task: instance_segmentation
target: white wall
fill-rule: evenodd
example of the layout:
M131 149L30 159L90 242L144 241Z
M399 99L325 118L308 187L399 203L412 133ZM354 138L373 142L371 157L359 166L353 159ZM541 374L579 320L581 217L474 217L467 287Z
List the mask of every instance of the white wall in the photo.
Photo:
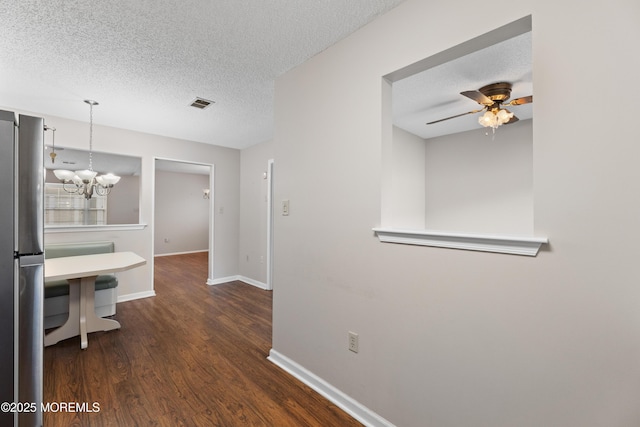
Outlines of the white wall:
M215 213L215 237L213 279L238 275L239 188L240 154L238 150L98 125L94 123L93 144L96 151L142 157L142 170L140 180L141 201L140 206L140 221L148 226L141 230L80 232L64 233L45 233L45 242L50 243L106 240L115 242L116 250L135 252L147 260L147 265L128 271L119 273L118 299L123 300L144 296L153 295L153 232L154 158L158 157L215 165L215 205L223 208L223 214ZM56 142L61 146L82 149L87 149L86 123L44 115L46 124L56 128ZM10 107L2 107L8 110L15 110ZM40 115L35 112L29 114Z
M533 231L533 179L532 120L523 120L497 128L495 135L483 128L451 135L428 139L425 143L425 195L426 205L424 222L427 229L444 231L531 236Z
M640 37L640 8L635 0L615 0L607 4L542 0L502 3L498 8L470 0L435 3L425 0L408 0L383 17L279 78L276 83L274 151L277 164L276 200L291 199L291 216L275 216L273 348L398 426L635 427L640 424L640 273L636 265L640 210L638 195L640 145L637 140L634 96L640 62L636 44ZM382 134L389 122L383 116L381 76L530 14L533 18L533 72L534 78L533 169L534 235L549 236L550 246L534 258L510 255L380 243L370 230L381 223ZM347 351L348 330L360 333L360 352ZM610 100L615 99L610 119L603 120L602 100Z
M391 177L391 196L388 202L391 206L387 209L392 213L389 225L400 228L413 229L425 229L425 216L426 174L425 166L426 162L426 148L427 144L425 140L404 130L394 126L392 132L393 143L392 152L393 172Z
M267 181L264 177L268 167L268 161L273 158L273 142L269 141L242 150L241 155L240 211L239 266L240 275L255 280L266 287L267 280Z
M531 236L533 229L533 193L532 170L533 161L532 138L532 120L523 120L498 129L495 134L482 128L426 140L394 126L392 131L390 189L390 197L384 200L382 209L390 213L389 219L382 224L387 227L419 230L424 229L451 232L461 232Z
M209 188L209 176L200 174L180 173L156 170L155 175L155 216L154 247L155 255L161 255L205 251L209 248L209 211L211 199L203 199L203 189Z

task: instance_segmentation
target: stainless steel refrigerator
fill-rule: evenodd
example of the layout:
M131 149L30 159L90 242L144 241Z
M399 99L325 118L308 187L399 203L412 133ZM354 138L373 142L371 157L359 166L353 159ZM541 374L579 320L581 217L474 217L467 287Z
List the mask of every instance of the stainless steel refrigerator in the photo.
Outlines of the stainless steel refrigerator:
M44 119L0 110L0 367L0 401L3 405L0 415L0 426L12 426L29 427L42 425L43 341L44 254L43 231L44 145Z

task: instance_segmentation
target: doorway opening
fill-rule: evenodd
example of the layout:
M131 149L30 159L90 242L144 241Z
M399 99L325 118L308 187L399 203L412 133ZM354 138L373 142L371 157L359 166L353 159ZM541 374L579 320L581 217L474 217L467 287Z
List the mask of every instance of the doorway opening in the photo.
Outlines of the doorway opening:
M154 257L201 252L208 252L208 272L207 283L212 282L214 273L214 222L213 208L215 199L214 184L214 165L186 161L174 159L155 158L154 171L154 198L153 245Z

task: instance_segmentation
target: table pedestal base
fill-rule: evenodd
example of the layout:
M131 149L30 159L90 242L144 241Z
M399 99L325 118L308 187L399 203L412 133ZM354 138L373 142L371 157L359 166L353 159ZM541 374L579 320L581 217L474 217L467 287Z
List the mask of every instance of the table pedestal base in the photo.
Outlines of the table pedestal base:
M96 276L68 280L69 284L69 316L66 322L58 328L45 335L44 345L47 346L53 345L63 340L80 335L81 337L81 348L85 350L88 346L88 338L86 334L99 331L108 331L121 328L120 323L114 320L98 317L95 313L95 280Z

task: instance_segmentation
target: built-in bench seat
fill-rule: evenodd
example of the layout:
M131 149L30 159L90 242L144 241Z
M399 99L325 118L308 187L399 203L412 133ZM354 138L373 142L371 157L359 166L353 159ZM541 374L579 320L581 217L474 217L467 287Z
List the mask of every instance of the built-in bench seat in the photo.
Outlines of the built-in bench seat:
M45 281L44 322L45 329L61 326L68 319L69 296L69 283L65 280ZM54 244L45 245L45 258L55 258L114 252L114 242L103 241L105 242L89 242ZM116 288L118 284L116 276L112 274L97 276L95 287L95 311L97 316L102 317L115 315L117 296Z

